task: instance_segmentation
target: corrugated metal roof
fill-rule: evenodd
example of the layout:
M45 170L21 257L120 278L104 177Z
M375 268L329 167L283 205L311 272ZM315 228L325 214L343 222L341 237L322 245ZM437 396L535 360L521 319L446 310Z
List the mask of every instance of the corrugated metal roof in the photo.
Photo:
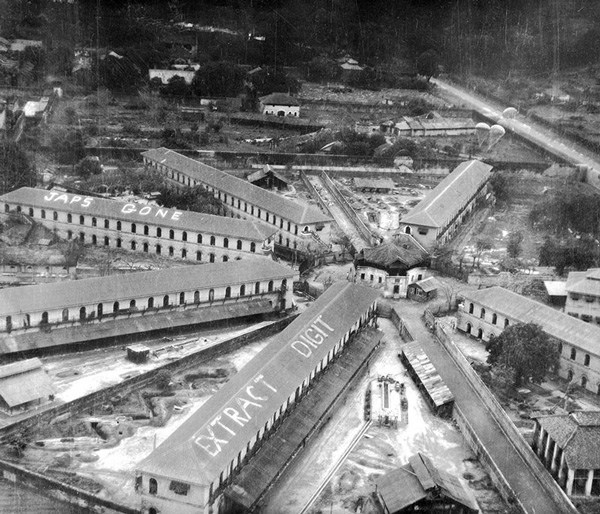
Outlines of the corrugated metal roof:
M600 296L600 269L595 268L580 272L570 272L567 279L566 286L566 290L571 293L587 294L593 296Z
M561 312L551 307L498 286L474 291L463 292L461 296L466 300L475 302L489 309L518 322L539 324L547 334L569 344L595 355L600 355L600 327L595 326Z
M219 474L224 471L279 408L295 393L296 389L343 336L378 298L379 292L371 288L340 281L328 288L322 296L247 364L148 457L138 465L138 469L145 473L207 485L218 480ZM309 342L309 338L316 342L312 347Z
M438 228L444 227L468 201L475 193L490 177L492 166L476 160L462 162L457 168L445 178L416 206L400 219L402 223Z
M434 403L437 408L454 400L453 395L438 373L435 367L431 362L419 342L416 341L402 346L402 350L404 354Z
M71 307L77 308L98 303L121 301L147 296L174 294L184 291L250 284L259 281L282 279L292 279L297 273L289 267L275 262L268 257L257 257L242 260L219 263L191 265L153 271L134 272L109 276L0 289L0 316L46 311Z
M18 204L24 207L42 208L50 210L67 211L73 214L91 216L99 218L107 218L143 224L152 224L164 227L218 235L262 242L275 234L277 229L256 221L207 214L190 211L182 211L141 204L127 203L119 201L67 193L60 191L49 191L35 188L23 187L0 196L0 201ZM140 210L147 207L147 214L140 214ZM72 226L79 227L76 219ZM47 221L52 222L49 215ZM102 227L99 220L98 226Z
M426 498L432 488L439 488L442 494L474 511L479 510L476 500L465 488L458 477L452 475L434 466L431 460L423 454L418 453L409 458L409 463L397 469L391 471L376 479L377 489L384 501L389 512L395 513Z
M46 398L50 395L55 394L56 390L50 379L41 366L41 361L36 358L21 362L0 367L0 395L8 405L10 407L15 407L39 399Z
M245 180L233 176L229 174L166 148L158 148L143 152L142 156L159 164L166 165L187 175L195 180L215 188L251 204L271 212L284 219L289 220L296 224L311 224L331 221L331 217L322 213L317 207L307 204L302 204L289 199L275 193L249 183Z
M354 181L355 186L359 188L385 189L392 189L396 186L393 180L388 178L386 179L375 179L355 178Z

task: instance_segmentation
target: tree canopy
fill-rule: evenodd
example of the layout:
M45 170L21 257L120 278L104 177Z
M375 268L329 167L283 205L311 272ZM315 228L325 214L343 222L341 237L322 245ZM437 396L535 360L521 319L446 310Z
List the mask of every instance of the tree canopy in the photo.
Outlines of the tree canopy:
M35 170L27 155L19 145L10 141L5 141L0 144L0 190L2 194L21 187L34 186L36 181L36 175Z
M532 323L519 323L508 327L498 336L492 335L486 347L489 353L487 361L493 367L502 367L510 369L514 374L514 385L518 386L529 381L540 383L545 377L549 369L559 366L559 352L558 345L550 340L548 336L539 325Z

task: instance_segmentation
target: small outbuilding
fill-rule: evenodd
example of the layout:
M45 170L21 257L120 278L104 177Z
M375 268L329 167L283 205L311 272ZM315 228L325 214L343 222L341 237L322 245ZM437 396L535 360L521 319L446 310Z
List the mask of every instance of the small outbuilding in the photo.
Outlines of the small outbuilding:
M432 276L408 285L407 297L414 300L425 302L436 298L440 285L437 279Z
M0 410L10 414L15 414L53 399L56 392L54 385L42 366L42 362L37 357L5 365L0 366Z
M137 363L145 363L148 359L150 350L147 346L139 344L134 344L136 345L131 345L126 348L127 352L127 358L131 361Z
M420 452L409 458L408 464L387 473L375 480L377 498L386 514L391 514L415 512L442 512L452 514L474 514L480 511L473 494L463 484L460 478L436 467L428 457Z
M388 193L394 189L395 185L394 181L388 178L376 179L355 178L354 181L355 187L359 189L363 192L367 192Z
M300 104L298 100L284 93L273 93L271 94L260 98L260 109L262 114L281 116L290 116L299 117L300 113Z
M269 165L265 165L264 167L249 175L248 174L247 180L251 183L264 189L275 189L284 191L288 189L288 181L280 174L274 171Z

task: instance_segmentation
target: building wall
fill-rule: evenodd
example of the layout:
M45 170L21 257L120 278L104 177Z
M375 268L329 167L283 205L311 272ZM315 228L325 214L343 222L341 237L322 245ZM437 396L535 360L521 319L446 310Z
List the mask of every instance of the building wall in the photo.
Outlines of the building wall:
M376 288L381 289L385 297L402 298L406 298L407 295L408 285L429 276L429 272L428 268L420 267L408 270L406 276L401 276L389 275L387 271L372 267L364 266L357 266L355 273L355 282Z
M318 246L312 235L314 234L326 244L330 241L331 223L309 224L300 225L275 214L262 206L254 205L225 192L191 178L184 173L153 161L144 157L145 165L153 168L165 175L170 184L179 189L200 185L204 187L223 203L232 215L241 218L261 221L262 223L279 230L271 240L284 246L302 251Z
M560 356L558 373L560 377L568 380L596 394L600 394L600 352L596 354L590 354L564 341L555 339L560 348ZM506 326L520 322L520 320L508 318L489 309L485 308L480 304L466 300L464 304L459 305L457 329L487 342L492 334L499 335Z
M209 500L209 491L204 487L197 484L190 484L189 492L185 495L178 494L170 490L171 479L159 476L148 477L143 475L138 478L138 492L141 497L141 503L142 513L146 514L149 513L151 508L155 508L157 513L167 514L171 513L176 514L198 514L198 505L206 505ZM156 493L150 493L150 479L156 480Z
M296 391L289 396L284 404L276 408L269 420L248 442L241 447L237 458L228 464L219 476L214 477L214 482L200 486L190 484L190 491L189 498L193 497L200 500L193 512L215 513L215 503L219 503L219 498L225 487L231 483L232 479L260 447L262 443L280 424L295 402L297 402L305 395L316 378L343 349L350 339L354 335L363 327L376 325L377 302L374 303L360 316L349 330L334 343L332 341L330 351L298 385ZM180 498L175 495L151 499L143 485L149 483L150 478L159 478L144 472L141 472L142 488L138 490L142 495L142 504L144 508L160 508L159 512L170 513L189 512L186 505L182 505ZM168 487L168 478L161 481ZM208 490L209 501L204 497Z
M73 322L85 323L107 321L115 319L124 318L136 313L147 315L180 306L201 303L224 302L229 301L234 302L240 299L250 300L253 296L259 294L261 299L267 299L272 302L274 311L280 308L279 304L280 292L285 282L285 292L281 294L281 298L285 300L286 309L290 307L293 301L292 290L293 274L286 279L266 280L246 283L244 295L240 296L240 285L229 286L229 296L226 295L228 287L206 288L199 284L189 284L189 290L167 294L157 289L153 296L148 296L129 298L115 298L110 301L83 305L74 305L70 299L66 298L63 305L53 310L25 312L16 312L0 319L0 333L10 331L26 330L36 331L49 324L53 328L66 328L72 326ZM84 309L84 319L81 318L82 309ZM257 282L259 286L258 293L256 289ZM153 302L148 303L151 297ZM181 296L183 292L183 303Z
M266 104L262 104L262 113L268 115L274 115L278 116L280 112L284 112L283 116L290 116L299 117L300 110L299 106L276 105Z
M477 206L477 203L483 199L487 193L487 183L484 183L465 205L459 206L457 210L453 211L447 211L447 218L443 226L437 227L428 227L416 224L400 222L399 229L400 232L409 233L425 248L430 249L436 244L445 244L452 239L461 225Z
M565 308L565 312L570 315L587 322L595 323L600 325L600 295L585 295L572 292L568 292Z
M207 232L202 233L171 228L149 222L155 218L150 218L147 224L138 223L125 219L97 217L90 215L73 214L66 210L33 208L5 202L3 210L0 214L0 220L5 220L12 210L28 215L61 237L68 240L78 239L84 243L109 248L119 248L123 250L159 254L163 256L205 262L216 262L242 258L254 253L261 255L269 240L262 243L246 239L229 238Z

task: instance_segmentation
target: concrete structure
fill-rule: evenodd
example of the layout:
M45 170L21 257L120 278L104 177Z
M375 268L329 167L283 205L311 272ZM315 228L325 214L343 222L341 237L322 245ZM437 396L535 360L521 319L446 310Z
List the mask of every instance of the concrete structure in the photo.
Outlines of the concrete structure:
M396 123L392 130L395 135L401 137L415 137L458 136L475 134L475 122L470 118L446 118L434 111L424 116L416 117L410 117L406 116Z
M53 399L56 392L55 388L48 375L42 367L42 362L36 358L26 360L0 366L0 410L11 414L20 413L32 407Z
M583 321L600 325L600 269L590 269L584 272L570 272L565 286L567 297L565 307L565 312L571 316L581 319Z
M402 351L399 355L400 359L406 367L409 375L413 380L425 398L425 399L435 414L440 416L449 418L451 417L454 403L454 396L442 379L434 366L418 341L415 341L402 346Z
M354 183L355 187L359 189L363 192L369 192L388 193L395 188L395 184L393 180L384 178L380 179L376 179L354 178Z
M490 334L499 335L507 326L517 323L536 323L559 345L560 351L559 376L574 382L593 393L600 394L600 328L590 323L586 323L546 305L495 285L496 287L461 293L463 303L459 305L457 327L461 330L485 341L489 340Z
M406 297L408 285L427 276L429 261L429 254L411 235L399 233L394 241L370 248L366 248L357 254L354 261L354 281L374 287L382 290L384 295L396 298Z
M177 76L183 78L187 85L191 85L196 71L194 70L166 69L148 69L149 76L149 80L152 80L156 78L160 80L163 85L167 85L171 79Z
M385 514L393 514L415 512L462 514L475 514L479 512L479 508L473 495L465 486L460 478L436 467L428 457L421 453L409 457L409 462L400 468L390 471L375 479L377 497Z
M227 512L222 493L243 469L262 442L274 434L275 430L301 401L314 382L361 329L375 324L377 293L370 289L340 281L330 287L318 300L287 327L282 333L251 360L153 452L137 466L136 487L141 496L141 508L144 513L170 513Z
M69 240L76 239L85 244L142 252L203 262L224 261L243 258L255 254L268 253L271 249L272 238L278 230L261 223L188 211L182 211L145 204L127 203L113 200L31 188L22 188L0 196L0 220L5 220L13 211L24 214L53 231L59 236Z
M577 411L567 414L540 416L535 419L535 427L533 443L533 448L546 467L569 496L600 496L600 450L598 442L600 441L600 411Z
M322 212L317 206L298 202L251 184L246 181L173 151L165 148L159 148L147 151L142 154L145 165L163 174L171 184L178 188L191 187L200 185L220 199L233 216L258 221L277 233L273 238L276 244L303 251L328 246L332 220L330 216Z
M420 203L403 216L400 222L400 231L412 235L426 248L430 249L437 244L443 245L452 239L461 224L486 197L488 192L487 185L491 175L492 166L476 160L470 160L462 163L436 186Z
M23 331L41 331L45 332L93 323L109 323L136 315L147 317L159 314L177 307L200 306L210 309L213 305L240 304L259 301L269 304L271 311L284 310L292 306L292 284L297 272L268 258L173 268L155 271L135 272L119 275L0 289L0 349L3 345L3 339Z
M300 104L298 100L284 93L272 93L272 94L264 96L259 99L260 103L260 110L262 114L281 116L290 116L299 117L300 113Z

